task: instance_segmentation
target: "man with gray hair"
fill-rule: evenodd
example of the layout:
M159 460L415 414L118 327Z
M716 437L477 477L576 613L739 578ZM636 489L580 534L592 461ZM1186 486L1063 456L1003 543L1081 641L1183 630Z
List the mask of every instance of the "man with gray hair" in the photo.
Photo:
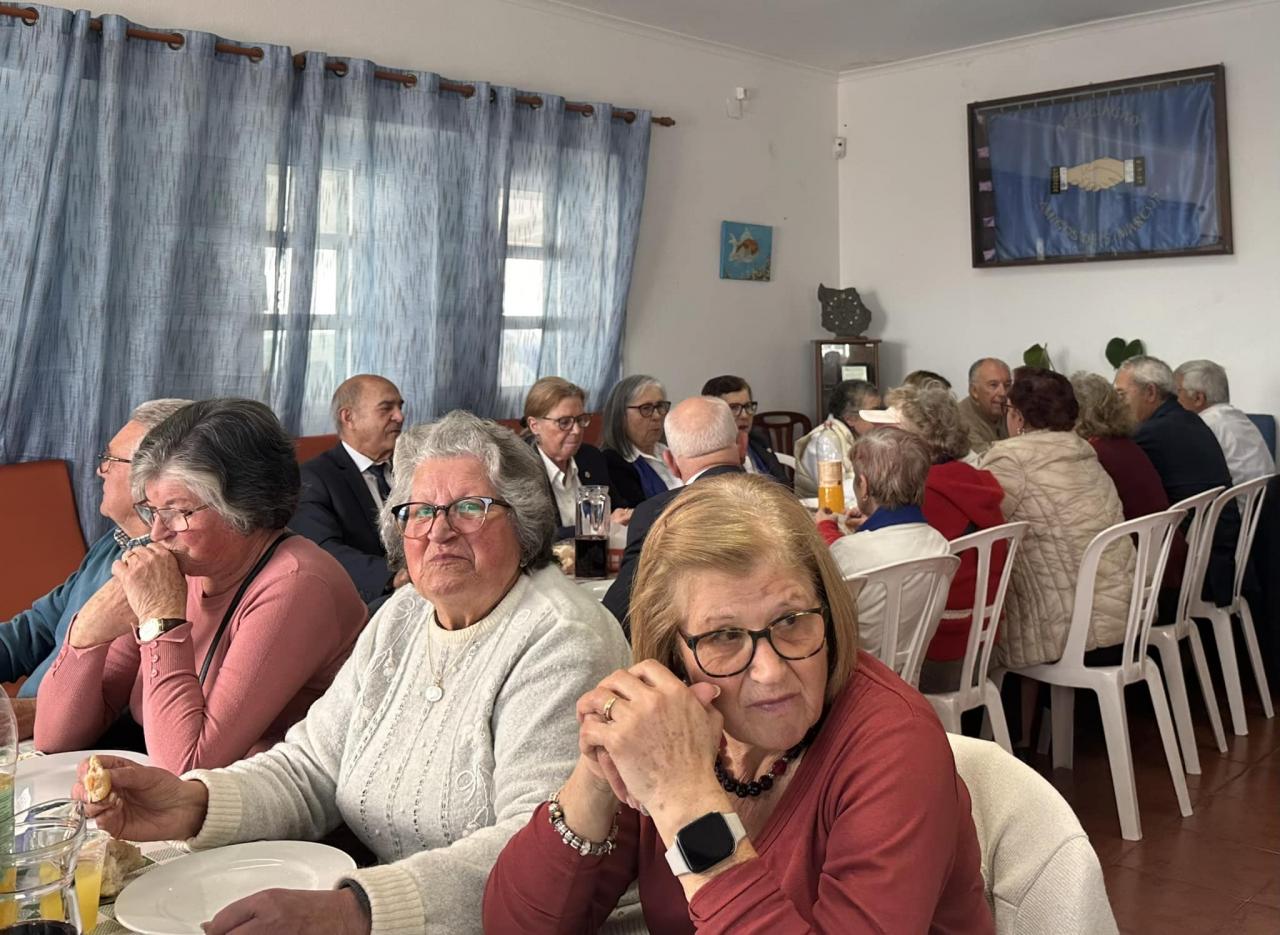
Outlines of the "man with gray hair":
M131 548L147 542L147 527L134 511L129 466L137 448L148 431L191 402L185 399L157 399L139 405L97 458L97 472L104 485L100 513L115 524L113 529L94 543L67 580L0 627L0 681L8 682L27 676L13 704L21 738L30 737L33 730L37 689L66 637L72 621L85 603L112 577L112 564Z
M1229 382L1224 368L1210 360L1198 359L1185 362L1174 371L1173 378L1177 400L1182 407L1198 415L1213 432L1222 448L1234 485L1240 484L1275 472L1275 462L1260 431L1244 412L1230 404Z
M361 373L344 381L334 393L331 408L340 443L301 465L302 485L297 510L289 526L331 554L346 570L371 612L377 609L395 589L409 580L406 571L392 572L378 530L378 514L393 482L391 458L404 423L404 402L397 387L384 377Z
M646 535L659 516L684 488L703 478L733 473L744 473L743 461L746 456L747 435L738 431L736 421L727 403L719 398L699 396L684 400L672 408L665 421L667 448L663 452L664 461L671 472L684 485L646 499L636 507L628 527L627 543L618 577L604 597L603 604L622 623L625 635L630 639L628 615L632 584Z
M964 426L969 436L971 449L978 454L984 453L997 441L1008 437L1005 412L1008 391L1012 384L1011 371L1005 362L997 358L986 357L973 362L968 373L968 395L959 402L958 406Z
M1177 403L1173 372L1163 360L1148 356L1136 356L1125 361L1117 371L1114 381L1116 392L1129 409L1136 425L1133 438L1147 455L1159 474L1170 504L1218 486L1231 487L1232 479L1223 452L1213 432L1204 421ZM1231 602L1234 585L1234 550L1240 523L1239 512L1231 502L1223 511L1215 531L1205 585L1205 595L1220 606Z

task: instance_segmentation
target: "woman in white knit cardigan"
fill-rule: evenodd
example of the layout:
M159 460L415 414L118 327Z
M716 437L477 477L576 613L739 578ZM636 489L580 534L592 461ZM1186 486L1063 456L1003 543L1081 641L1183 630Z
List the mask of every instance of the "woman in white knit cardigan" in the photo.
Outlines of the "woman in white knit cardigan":
M382 511L382 533L393 561L403 555L413 585L398 590L376 614L328 691L277 747L226 769L190 772L183 777L105 757L114 791L105 803L85 809L109 833L132 840L185 839L196 849L260 839L320 839L344 822L377 857L380 865L351 872L332 892L270 891L234 903L211 921L209 933L322 935L480 932L481 900L487 873L507 840L565 780L579 757L575 700L610 672L629 663L629 651L616 620L550 562L556 521L537 454L504 428L459 411L404 433L395 450L396 483Z

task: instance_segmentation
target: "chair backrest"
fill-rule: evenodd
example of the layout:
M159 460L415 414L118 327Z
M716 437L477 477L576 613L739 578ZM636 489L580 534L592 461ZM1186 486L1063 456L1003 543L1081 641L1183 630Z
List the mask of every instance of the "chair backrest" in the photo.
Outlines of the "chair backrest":
M948 733L957 773L969 792L971 811L981 853L981 868L998 935L1107 935L1117 932L1099 860L1071 807L1045 778L994 743Z
M1219 495L1210 508L1208 517L1211 527L1215 526L1223 510L1233 499L1237 502L1240 514L1240 529L1235 546L1235 560L1233 597L1240 597L1244 577L1266 492L1267 486L1276 475L1268 474L1227 489Z
M1182 639L1190 625L1190 612L1193 600L1201 595L1212 543L1214 525L1209 522L1208 512L1213 502L1225 488L1217 486L1182 500L1170 507L1186 511L1188 518L1185 533L1187 552L1174 624L1177 628L1177 636Z
M795 438L808 434L813 429L813 423L805 414L791 411L767 411L757 413L753 422L754 427L763 427L769 432L775 454L783 454L794 455Z
M1148 637L1158 602L1158 595L1175 529L1185 515L1185 510L1172 509L1116 524L1098 533L1085 549L1080 565L1069 632L1061 662L1081 667L1091 624L1099 563L1106 549L1131 536L1136 554L1127 612L1121 665L1126 682L1140 678L1146 658Z
M855 597L870 587L883 586L885 590L885 606L880 646L875 651L879 659L894 670L911 685L917 685L925 650L935 633L944 610L951 581L960 563L953 554L901 561L844 577L849 586L861 585L854 591ZM927 588L926 596L913 618L904 620L903 590L909 585L918 582L922 577ZM906 637L906 643L900 642L900 634Z
M294 439L294 444L297 460L301 464L332 448L337 445L339 440L337 434L323 434L325 435L303 436Z
M977 570L970 628L963 660L958 700L962 710L976 706L983 701L983 690L989 668L990 660L1018 546L1031 525L1026 522L1013 522L994 527L955 539L950 543L952 555L959 556L972 548L977 554ZM1006 552L994 600L988 601L993 550L998 542L1006 542Z
M0 540L0 622L6 621L66 579L82 560L86 551L67 464L60 460L45 460L0 466L0 514L6 521L5 535Z

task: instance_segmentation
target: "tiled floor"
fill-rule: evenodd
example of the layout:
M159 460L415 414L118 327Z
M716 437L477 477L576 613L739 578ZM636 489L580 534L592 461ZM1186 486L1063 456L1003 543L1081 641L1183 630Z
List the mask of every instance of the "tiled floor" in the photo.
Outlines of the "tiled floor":
M1135 843L1121 839L1106 752L1095 703L1078 697L1074 770L1053 770L1049 757L1035 757L1033 765L1055 784L1076 810L1102 862L1117 923L1123 933L1213 933L1243 935L1280 933L1280 718L1266 720L1250 673L1246 668L1245 689L1249 735L1233 736L1219 679L1217 689L1227 736L1228 753L1218 753L1199 694L1191 695L1192 716L1198 730L1202 775L1186 777L1194 816L1181 818L1149 702L1142 685L1130 687L1127 698L1143 839Z

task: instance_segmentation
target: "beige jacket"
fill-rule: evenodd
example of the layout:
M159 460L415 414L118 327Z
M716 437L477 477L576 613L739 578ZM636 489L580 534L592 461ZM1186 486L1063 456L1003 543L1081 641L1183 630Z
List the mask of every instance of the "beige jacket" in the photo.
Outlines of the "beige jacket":
M1072 432L1034 431L993 444L980 466L995 475L1004 489L1003 511L1007 522L1026 521L1032 524L1016 555L997 652L1002 665L1014 668L1059 660L1063 651L1072 615L1079 565L1088 543L1101 531L1125 520L1115 485L1101 466L1091 445ZM1095 593L1093 621L1087 643L1088 649L1122 643L1136 553L1127 538L1109 548L1100 562Z
M993 424L979 411L971 396L966 396L957 403L962 423L968 435L971 449L978 454L984 454L996 441L1008 438L1006 425L1003 419Z

